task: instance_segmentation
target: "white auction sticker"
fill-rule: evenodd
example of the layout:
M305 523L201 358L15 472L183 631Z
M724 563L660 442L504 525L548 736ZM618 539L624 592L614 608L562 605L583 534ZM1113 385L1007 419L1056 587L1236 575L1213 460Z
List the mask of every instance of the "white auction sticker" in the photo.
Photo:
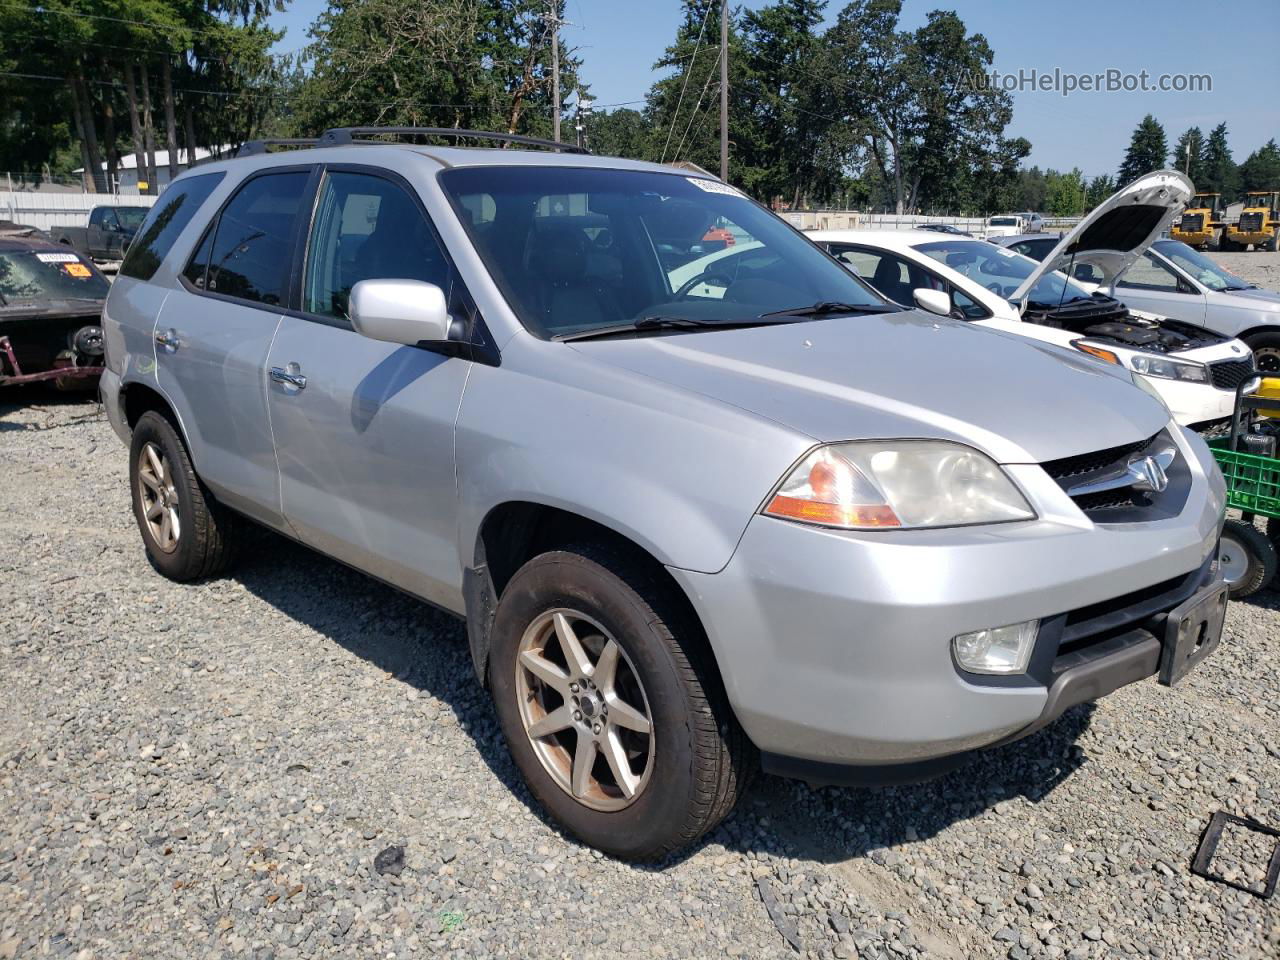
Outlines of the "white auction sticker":
M37 252L36 256L39 261L43 263L76 263L80 262L80 258L74 253L47 253Z
M744 196L741 192L729 185L717 180L702 178L686 177L689 182L706 192L740 197Z

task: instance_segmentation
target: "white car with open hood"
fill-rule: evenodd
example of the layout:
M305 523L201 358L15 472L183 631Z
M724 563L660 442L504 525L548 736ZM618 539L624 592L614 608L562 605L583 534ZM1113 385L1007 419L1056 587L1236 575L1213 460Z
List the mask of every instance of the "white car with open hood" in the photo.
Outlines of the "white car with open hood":
M1042 263L990 242L920 231L832 230L811 232L807 235L893 301L1074 349L1135 372L1156 389L1179 423L1202 430L1218 429L1230 418L1238 386L1256 379L1254 356L1246 345L1193 324L1132 313L1114 297L1088 291L1067 277L1075 264L1087 263L1108 279L1118 276L1156 240L1193 194L1192 182L1176 171L1161 171L1141 177L1101 204L1064 237Z

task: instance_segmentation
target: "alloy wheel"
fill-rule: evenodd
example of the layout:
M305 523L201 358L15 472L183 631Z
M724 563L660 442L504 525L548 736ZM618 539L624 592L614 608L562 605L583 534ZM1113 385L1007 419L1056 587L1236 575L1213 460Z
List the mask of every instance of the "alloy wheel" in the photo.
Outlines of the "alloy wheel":
M655 757L652 717L640 678L622 647L601 625L578 611L557 608L539 615L521 637L516 658L518 706L523 727L541 764L558 786L585 806L602 811L620 810L635 801L647 786Z
M143 508L144 519L152 541L157 548L167 554L176 550L181 533L178 495L175 487L170 463L164 453L155 443L147 442L141 449L138 460L138 491Z

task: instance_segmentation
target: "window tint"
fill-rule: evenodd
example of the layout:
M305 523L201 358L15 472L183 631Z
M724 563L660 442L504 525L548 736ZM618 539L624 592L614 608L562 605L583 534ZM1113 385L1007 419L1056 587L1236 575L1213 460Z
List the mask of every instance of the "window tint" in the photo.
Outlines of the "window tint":
M93 226L101 227L105 225L106 210L103 208L94 208L91 212L88 225Z
M326 177L313 224L304 279L303 309L309 313L346 319L350 291L357 281L372 279L410 279L433 283L449 293L450 267L434 231L413 200L400 186L379 177L351 172L333 172Z
M136 237L131 244L119 271L121 275L143 280L151 279L187 224L225 175L221 173L211 173L187 178L174 183L155 204L143 222Z
M841 260L846 263L860 276L888 298L905 306L913 306L913 290L918 286L935 287L925 272L898 256L886 252L854 248L845 248L832 251Z
M286 275L292 249L294 229L309 175L305 170L258 176L246 182L221 211L214 231L205 284L206 291L271 305L280 305L285 301Z
M1126 271L1117 285L1123 287L1174 292L1178 290L1177 278L1175 274L1148 254L1144 254Z
M212 247L215 226L211 225L206 231L196 251L184 271L183 275L185 279L198 289L204 289L210 251Z

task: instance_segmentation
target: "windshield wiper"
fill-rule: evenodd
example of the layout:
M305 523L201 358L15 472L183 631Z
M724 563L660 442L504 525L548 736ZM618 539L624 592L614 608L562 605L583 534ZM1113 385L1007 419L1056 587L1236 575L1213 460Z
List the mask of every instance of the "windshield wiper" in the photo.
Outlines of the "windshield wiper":
M553 336L552 340L562 342L601 338L640 332L663 330L733 329L790 322L785 318L765 315L752 318L716 320L674 316L651 316L628 322L571 333Z
M762 314L762 318L789 316L795 317L827 315L845 313L876 313L897 312L902 307L886 304L853 304L836 301L820 301L812 304L794 307Z

